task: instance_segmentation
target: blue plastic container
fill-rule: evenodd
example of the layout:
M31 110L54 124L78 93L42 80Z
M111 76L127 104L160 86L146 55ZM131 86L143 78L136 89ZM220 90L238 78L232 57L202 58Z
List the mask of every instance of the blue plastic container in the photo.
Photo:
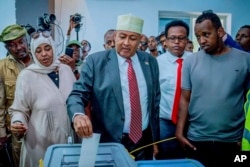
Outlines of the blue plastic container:
M95 165L95 167L137 167L136 163L130 156L123 145L118 143L100 143L98 149ZM80 154L81 148L81 144L57 144L49 147L48 148L45 154L44 161L44 166L47 167L78 167L78 165Z
M176 159L172 160L161 160L145 161L137 161L137 163L138 167L204 167L201 163L195 160L191 159Z

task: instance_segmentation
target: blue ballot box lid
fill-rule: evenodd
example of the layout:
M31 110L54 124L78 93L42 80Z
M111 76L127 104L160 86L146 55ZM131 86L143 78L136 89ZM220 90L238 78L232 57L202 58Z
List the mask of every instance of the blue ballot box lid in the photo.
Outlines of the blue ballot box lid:
M132 159L127 151L123 145L118 143L100 143L98 149L96 158L95 167L137 167L137 166L136 162ZM81 148L81 144L57 144L49 146L45 154L44 161L44 166L47 167L78 167L78 164L80 156ZM88 161L87 158L86 161Z
M159 160L137 161L137 163L138 167L204 167L199 161L191 159L175 159L171 160Z

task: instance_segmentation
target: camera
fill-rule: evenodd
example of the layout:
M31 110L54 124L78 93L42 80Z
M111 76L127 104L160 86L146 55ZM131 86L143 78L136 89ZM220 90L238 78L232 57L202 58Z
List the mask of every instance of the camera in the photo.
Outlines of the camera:
M81 22L82 16L78 13L75 14L70 16L73 22L77 24L80 24Z
M41 30L50 30L50 25L53 24L56 19L56 16L54 14L50 14L44 13L43 16L39 17L38 20L38 26L39 26Z
M36 29L32 26L29 24L25 25L20 25L25 28L28 34L30 35L35 32L36 32Z

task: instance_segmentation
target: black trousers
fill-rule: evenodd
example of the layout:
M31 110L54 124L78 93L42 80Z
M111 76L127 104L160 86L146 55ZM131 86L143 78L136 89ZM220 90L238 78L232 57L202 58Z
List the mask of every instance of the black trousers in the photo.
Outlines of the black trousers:
M14 166L12 156L12 149L10 139L9 139L7 143L2 148L1 146L0 153L0 167L12 167Z
M152 143L152 136L151 132L148 127L147 129L143 131L142 138L136 143L132 143L134 142L130 139L128 134L124 133L122 139L121 143L123 144L128 151L129 152L130 152L148 144ZM131 154L135 157L135 161L140 160L152 160L153 158L153 146L149 146L149 147L144 148L133 153Z
M189 141L198 149L194 151L194 150L189 149L187 151L187 157L193 159L200 161L205 167L225 167L232 166L234 158L235 153L236 153L240 151L240 146L235 142L225 142L207 141L201 142L193 141Z

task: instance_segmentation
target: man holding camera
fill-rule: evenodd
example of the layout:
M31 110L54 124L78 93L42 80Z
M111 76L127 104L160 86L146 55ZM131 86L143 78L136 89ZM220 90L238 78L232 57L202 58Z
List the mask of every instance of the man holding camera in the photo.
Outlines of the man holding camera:
M71 32L79 23L74 22L72 14L70 17L68 31L67 29L67 33L66 46L70 41Z
M72 28L73 30L74 28L77 33L79 32L81 26L82 26L81 22L82 16L78 13L75 14L70 16L69 25L69 29L68 27L67 34L66 45L68 45L70 41ZM84 60L88 55L91 49L91 47L90 42L86 40L82 40L81 43L82 54L80 60L83 61L84 61ZM77 35L77 42L78 40L78 34Z
M80 42L76 40L73 40L69 42L66 47L65 55L63 55L58 59L62 62L60 63L66 64L70 66L77 80L80 76L79 69L82 63L80 59L80 54L81 46Z
M7 155L5 159L1 154L0 164L3 164L3 166L13 166L19 167L19 161L21 145L21 142L18 137L18 134L10 134L9 129L10 122L10 118L8 114L8 109L11 105L14 99L15 87L17 77L21 70L25 68L30 65L33 61L30 55L28 44L26 37L26 30L25 28L15 24L16 25L11 25L6 27L2 32L0 36L0 41L4 43L8 53L7 57L1 60L0 61L0 151L6 151ZM12 147L12 151L14 164L12 165L11 155L7 148L7 142L10 141L11 136Z

